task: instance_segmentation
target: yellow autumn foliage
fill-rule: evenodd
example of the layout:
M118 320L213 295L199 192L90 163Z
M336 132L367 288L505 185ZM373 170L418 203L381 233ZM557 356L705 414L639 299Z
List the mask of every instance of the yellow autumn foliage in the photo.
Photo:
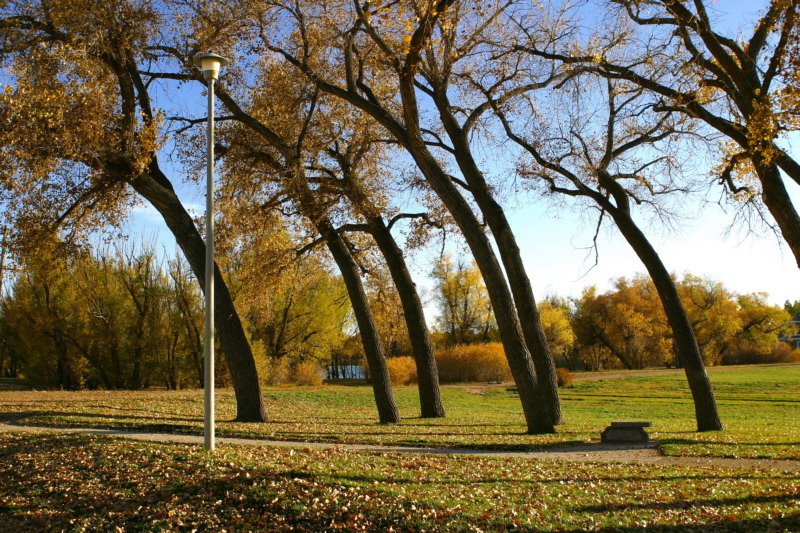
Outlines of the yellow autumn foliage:
M323 384L323 371L316 362L308 361L303 361L296 365L293 371L292 380L295 384L303 386L318 386Z
M498 343L485 343L481 344L459 345L436 352L435 356L439 370L440 382L499 382L510 381L512 377L502 344Z
M415 362L411 356L402 356L400 357L392 357L387 360L387 365L391 381L393 385L407 385L417 382L417 374Z

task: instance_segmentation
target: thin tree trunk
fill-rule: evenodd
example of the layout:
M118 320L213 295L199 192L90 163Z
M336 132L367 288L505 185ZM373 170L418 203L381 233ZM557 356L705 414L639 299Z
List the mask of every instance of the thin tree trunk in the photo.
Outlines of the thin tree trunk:
M201 356L203 351L202 342L200 341L201 335L197 326L192 316L191 307L187 293L187 288L182 281L177 280L182 277L178 271L173 278L175 285L175 296L178 300L179 306L182 310L182 314L186 333L187 342L191 342L190 354L194 368L198 387L202 387L204 376L204 371Z
M19 357L16 352L17 351L13 351L9 356L9 363L8 378L18 378L18 365Z
M258 422L267 420L262 397L254 358L227 286L215 262L215 314L214 318L222 349L232 378L237 404L237 421ZM151 168L151 174L144 174L131 181L131 186L156 208L175 237L189 264L204 291L205 245L193 221L183 206L166 178L154 164Z
M541 321L530 281L525 268L515 236L502 208L494 198L483 174L472 156L471 149L467 135L450 111L450 104L445 93L440 90L435 92L434 97L441 119L452 142L455 152L454 156L471 192L495 239L510 287L526 343L534 363L539 383L543 391L554 424L562 424L563 420L559 399L556 368Z
M326 219L317 223L317 227L323 237L343 277L357 322L370 373L370 378L381 423L399 423L401 419L394 397L385 356L361 279L358 266L341 236Z
M676 354L684 369L693 398L698 431L722 430L723 428L718 412L713 387L707 374L696 338L685 310L680 300L675 283L655 250L629 215L616 209L609 211L623 235L645 265L661 299L667 318L673 333Z
M386 262L400 298L415 360L422 418L431 418L444 417L445 413L441 402L438 370L422 305L414 282L407 267L403 254L381 216L370 217L369 224L373 236Z
M142 388L141 368L142 350L141 346L137 346L134 350L134 361L132 373L131 378L131 389L138 390Z

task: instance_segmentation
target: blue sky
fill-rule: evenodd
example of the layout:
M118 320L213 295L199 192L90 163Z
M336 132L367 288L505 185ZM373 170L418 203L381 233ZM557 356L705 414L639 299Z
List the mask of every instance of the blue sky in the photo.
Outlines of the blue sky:
M685 222L668 230L658 225L645 226L645 231L669 269L679 276L687 272L721 281L730 289L738 293L767 292L772 303L781 304L786 300L800 300L800 272L790 251L775 235L763 230L755 234L731 227L734 220L733 207L726 212L715 203L719 190L711 188L705 201L695 199L682 206L683 215L689 215ZM507 210L538 298L552 294L575 297L587 286L594 285L603 290L609 288L611 279L622 276L629 277L644 271L642 264L610 223L605 224L598 240L599 263L594 267L594 254L587 249L591 244L595 220L580 209L558 209L544 200L530 202L526 199L517 205L508 205ZM206 111L197 83L180 86L169 85L157 98L163 107L181 110L187 116L201 116ZM147 206L134 208L128 227L133 234L158 235L162 246L171 254L174 249L174 241L156 212ZM766 2L739 0L719 0L713 6L734 31L739 26L747 28L755 13ZM429 292L433 284L428 278L436 253L416 254L409 261L419 285ZM200 186L185 182L178 187L181 198L191 213L202 213L204 199ZM182 179L181 166L172 164L167 153L161 158L176 182ZM785 143L793 155L800 155L800 135ZM796 205L800 205L800 187L789 179L787 183Z

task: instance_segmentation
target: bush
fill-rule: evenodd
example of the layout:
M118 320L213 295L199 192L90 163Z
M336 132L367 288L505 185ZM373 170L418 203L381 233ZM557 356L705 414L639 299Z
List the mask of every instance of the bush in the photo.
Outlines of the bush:
M269 358L267 361L265 371L265 380L266 384L273 386L287 383L290 379L290 370L288 357L282 357L280 358Z
M726 365L770 364L779 363L793 363L800 362L800 350L793 350L789 344L781 342L775 345L770 352L766 352L760 351L750 346L741 346L728 352L723 356L722 363Z
M403 356L401 357L393 357L388 359L387 362L388 369L391 381L393 385L405 385L417 382L417 376L416 365L413 358L408 356Z
M558 387L568 387L572 385L573 379L572 373L568 369L564 368L556 368L557 376L557 383Z
M439 351L435 353L440 377L441 382L499 382L511 380L511 374L503 348L500 343L486 343L484 344L461 345Z
M293 372L293 382L298 385L315 386L320 386L323 382L323 370L315 363L311 361L303 361L296 365Z
M755 364L759 363L763 355L750 347L738 347L738 348L727 350L722 357L722 365L740 365Z
M800 350L796 349L792 349L792 346L786 343L780 342L767 356L765 362L768 363L795 363L800 362Z

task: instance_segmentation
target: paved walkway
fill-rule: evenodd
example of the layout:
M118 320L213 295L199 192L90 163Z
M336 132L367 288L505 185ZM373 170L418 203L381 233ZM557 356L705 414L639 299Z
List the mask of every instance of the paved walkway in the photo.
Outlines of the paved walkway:
M776 469L800 473L800 460L710 458L665 456L660 453L657 441L644 445L634 445L591 443L550 448L542 451L522 452L460 448L443 448L329 443L224 437L217 437L218 445L235 445L276 447L300 449L340 449L371 452L414 453L510 458L557 460L580 462L640 463L679 466L714 466L759 469ZM114 436L143 441L203 445L203 436L146 432L127 430L77 427L61 428L38 426L23 426L0 423L0 432L29 433L70 433Z

